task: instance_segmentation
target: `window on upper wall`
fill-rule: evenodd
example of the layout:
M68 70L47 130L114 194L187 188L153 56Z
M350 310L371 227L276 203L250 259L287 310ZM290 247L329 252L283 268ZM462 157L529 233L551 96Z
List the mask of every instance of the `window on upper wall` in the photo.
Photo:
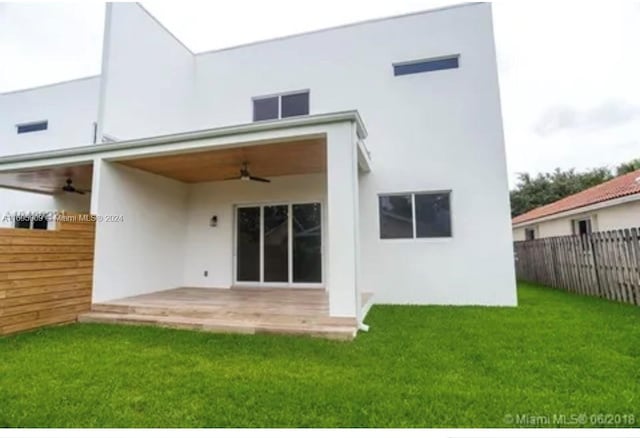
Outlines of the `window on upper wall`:
M48 121L44 120L46 121L42 121L26 123L16 125L17 131L18 134L22 134L39 131L48 130Z
M394 76L398 76L414 74L449 69L454 69L459 68L459 61L460 55L455 55L426 59L395 63L393 64Z
M282 94L273 96L259 97L253 98L253 121L271 120L291 117L309 114L309 91L302 91Z
M379 195L380 238L383 239L452 237L450 198L450 190L441 192L431 192L385 195Z

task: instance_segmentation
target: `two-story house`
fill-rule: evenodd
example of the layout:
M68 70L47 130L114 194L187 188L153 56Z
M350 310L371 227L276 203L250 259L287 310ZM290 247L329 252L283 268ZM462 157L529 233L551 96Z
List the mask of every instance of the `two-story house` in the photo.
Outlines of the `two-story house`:
M363 322L362 292L373 293L375 303L467 305L516 305L506 165L490 4L469 4L374 20L203 53L194 53L137 4L108 4L100 76L0 95L0 183L3 209L10 212L58 209L96 214L95 267L93 275L93 301L97 303L174 288L317 289L326 295L329 316L350 317ZM4 225L50 229L56 225L22 218Z

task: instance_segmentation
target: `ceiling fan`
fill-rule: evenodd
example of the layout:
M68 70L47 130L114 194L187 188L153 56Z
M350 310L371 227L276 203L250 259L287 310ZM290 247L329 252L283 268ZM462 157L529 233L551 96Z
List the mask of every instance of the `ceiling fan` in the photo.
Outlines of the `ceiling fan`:
M64 186L61 187L61 190L68 193L75 193L80 195L84 195L86 193L91 191L89 190L80 190L73 186L73 182L71 178L67 178Z
M248 162L244 161L241 166L239 175L234 177L229 178L225 178L225 180L231 180L254 181L268 183L272 182L268 179L256 176L251 175L248 166Z

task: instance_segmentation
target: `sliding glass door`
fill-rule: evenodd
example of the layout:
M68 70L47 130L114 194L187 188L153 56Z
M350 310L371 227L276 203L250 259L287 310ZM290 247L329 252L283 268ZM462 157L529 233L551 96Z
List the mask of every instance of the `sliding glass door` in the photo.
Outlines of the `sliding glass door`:
M322 218L321 205L317 203L302 203L300 204L281 204L240 207L236 208L236 241L235 280L239 283L290 284L322 284Z

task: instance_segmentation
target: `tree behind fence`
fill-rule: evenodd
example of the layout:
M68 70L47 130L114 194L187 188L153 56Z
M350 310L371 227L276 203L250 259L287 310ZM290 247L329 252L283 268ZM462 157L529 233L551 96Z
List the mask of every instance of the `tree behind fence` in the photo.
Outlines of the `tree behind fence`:
M640 305L640 228L633 228L621 230L596 232L589 235L579 236L561 236L514 243L517 279L572 291L587 295L592 295L633 304Z

